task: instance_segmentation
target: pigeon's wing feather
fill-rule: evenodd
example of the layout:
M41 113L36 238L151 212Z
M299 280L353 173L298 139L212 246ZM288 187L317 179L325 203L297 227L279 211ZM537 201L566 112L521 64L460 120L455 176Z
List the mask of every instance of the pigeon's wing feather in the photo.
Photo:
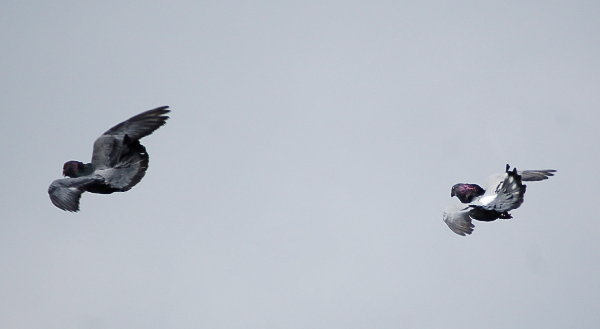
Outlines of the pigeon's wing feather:
M85 190L86 186L102 181L102 178L98 176L86 176L84 177L60 179L53 181L49 187L48 192L51 200L54 205L59 208L66 211L77 212L79 209L79 202L81 195Z
M541 170L527 170L518 172L522 179L522 181L539 181L548 179L550 176L554 176L555 171L557 170L549 169L545 169Z
M127 146L152 133L161 126L164 125L169 117L164 115L171 111L165 106L158 108L141 113L113 127L97 138L94 144L92 158L92 162L98 169L115 167L120 162L128 162L122 159L132 150Z
M106 131L103 135L121 135L119 136L128 135L133 140L138 140L153 133L156 129L165 124L168 118L165 114L169 113L168 106L162 106L139 114L123 122L122 122Z
M523 203L526 186L522 184L521 176L514 170L511 171L507 170L504 178L500 184L496 188L493 194L487 194L481 197L473 207L481 207L482 209L495 211L501 213L518 208Z
M453 207L446 210L443 215L443 220L453 232L459 235L464 236L472 233L474 228L470 215L470 207L468 206L464 207Z
M109 168L96 171L105 178L105 183L112 188L121 191L127 191L137 184L144 176L148 167L149 157L144 146L140 144L138 140L129 140L125 138L123 149L125 150L124 154L121 154L119 161Z
M122 150L123 146L123 141L120 136L106 135L101 135L94 143L94 144L91 162L96 169L108 168L112 167L118 162L121 155Z

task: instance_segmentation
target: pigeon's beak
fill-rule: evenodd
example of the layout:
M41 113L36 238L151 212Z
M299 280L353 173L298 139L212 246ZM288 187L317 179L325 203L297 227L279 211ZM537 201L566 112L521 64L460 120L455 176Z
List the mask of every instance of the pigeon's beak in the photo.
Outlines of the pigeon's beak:
M451 197L457 196L456 195L454 189L452 189L451 192Z

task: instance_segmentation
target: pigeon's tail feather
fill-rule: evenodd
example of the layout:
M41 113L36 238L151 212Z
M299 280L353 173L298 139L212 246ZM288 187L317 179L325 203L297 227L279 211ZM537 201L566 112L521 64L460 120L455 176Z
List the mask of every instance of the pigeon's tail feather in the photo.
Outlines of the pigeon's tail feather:
M522 176L522 181L539 181L548 179L550 176L554 176L555 171L557 170L549 169L545 169L541 170L526 170L518 173Z

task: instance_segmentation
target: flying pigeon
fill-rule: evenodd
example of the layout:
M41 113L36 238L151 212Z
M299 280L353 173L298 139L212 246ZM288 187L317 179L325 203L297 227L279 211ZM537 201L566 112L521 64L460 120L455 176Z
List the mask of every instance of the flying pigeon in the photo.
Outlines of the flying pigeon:
M517 171L515 167L510 171L510 167L507 163L505 172L491 176L485 189L475 184L455 184L451 190L451 197L456 196L461 203L453 205L444 212L443 219L450 229L457 234L464 236L472 233L474 226L472 223L472 219L489 222L498 219L508 219L512 218L508 211L518 208L523 202L526 189L526 185L523 185L522 181L539 181L547 179L554 174L554 169Z
M138 141L142 138L151 134L161 126L165 124L168 118L165 114L169 113L168 106L162 106L139 114L113 127L98 137L94 143L91 163L84 163L77 161L67 161L63 167L63 175L70 177L53 181L49 187L48 192L51 200L54 205L62 210L74 212L79 211L79 202L82 192L88 192L105 194L128 191L143 178L148 167L149 157L144 146Z

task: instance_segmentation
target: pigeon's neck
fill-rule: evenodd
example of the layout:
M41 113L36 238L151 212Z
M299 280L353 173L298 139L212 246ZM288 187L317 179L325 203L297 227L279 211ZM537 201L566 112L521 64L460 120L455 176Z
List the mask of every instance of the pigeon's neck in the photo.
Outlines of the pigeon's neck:
M95 170L95 166L91 163L88 163L83 165L83 170L79 171L77 177L88 176L92 174Z
M91 163L86 163L88 164L84 164L83 174L86 175L91 175L95 170L95 166Z

